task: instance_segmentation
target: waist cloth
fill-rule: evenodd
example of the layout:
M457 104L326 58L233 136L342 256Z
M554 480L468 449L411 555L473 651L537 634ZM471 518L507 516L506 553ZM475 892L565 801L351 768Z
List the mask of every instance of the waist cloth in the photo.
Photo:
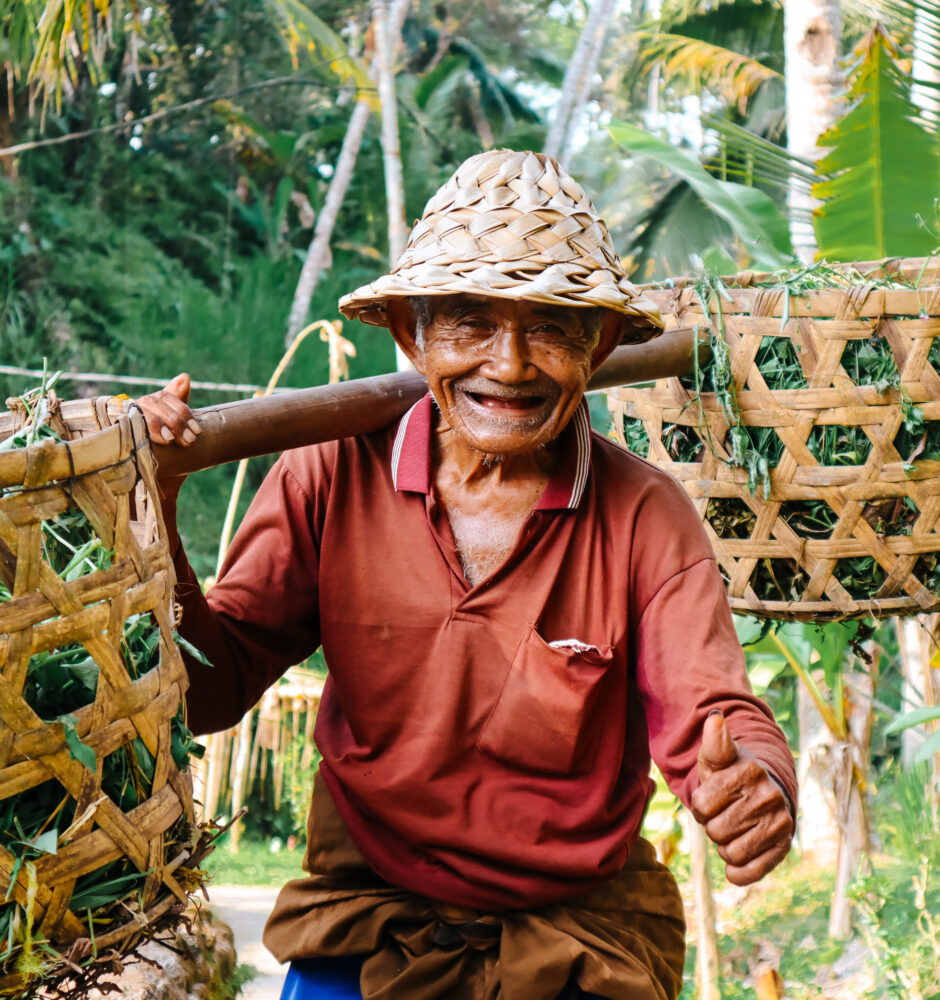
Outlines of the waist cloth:
M553 1000L571 983L590 993L620 1000L675 1000L681 989L685 947L685 926L679 890L669 869L657 861L652 845L640 837L620 873L596 889L532 909L488 913L417 895L386 882L368 866L350 836L319 773L315 778L304 867L309 875L285 884L265 928L263 943L281 963L320 957L364 956L360 979L363 1000Z

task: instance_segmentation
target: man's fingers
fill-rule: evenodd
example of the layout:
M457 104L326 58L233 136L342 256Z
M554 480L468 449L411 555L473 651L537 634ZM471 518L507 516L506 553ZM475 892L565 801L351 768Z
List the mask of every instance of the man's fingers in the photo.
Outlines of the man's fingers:
M792 822L785 798L780 788L768 780L762 782L731 802L727 807L715 810L708 815L696 809L693 802L693 812L699 822L703 824L710 839L720 845L731 842L744 833L773 818L776 825L778 816L781 822Z
M182 373L169 383L165 389L140 398L138 404L146 419L149 432L152 440L159 444L168 444L175 443L184 447L193 443L201 429L187 403L191 384L188 374Z
M698 757L698 768L700 781L704 781L713 774L733 765L738 760L738 752L723 715L719 712L713 712L704 722L702 742Z
M195 441L199 429L187 405L173 395L166 392L160 392L139 402L147 420L148 429L153 440L164 444L175 443L185 446Z
M744 865L767 850L770 846L784 839L791 839L793 832L793 823L787 811L783 810L753 817L749 823L741 826L734 832L726 827L716 832L713 828L714 824L706 825L706 833L716 844L719 856L727 863L739 866Z
M784 836L761 854L742 865L726 864L726 877L733 885L744 886L749 885L760 880L781 862L789 852L792 839L788 836Z
M741 758L731 766L708 776L691 795L691 805L694 816L703 825L726 810L731 818L745 816L753 812L784 805L785 801L782 791L768 776L764 766L752 755Z

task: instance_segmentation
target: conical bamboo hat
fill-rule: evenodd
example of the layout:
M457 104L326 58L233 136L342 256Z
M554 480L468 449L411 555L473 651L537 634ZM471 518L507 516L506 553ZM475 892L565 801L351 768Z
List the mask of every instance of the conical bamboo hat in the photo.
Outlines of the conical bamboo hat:
M392 297L464 293L528 300L564 306L602 307L624 314L624 342L646 341L661 333L660 311L627 280L605 224L581 186L553 159L540 153L499 150L471 156L429 201L393 271L340 299L339 308L344 315L374 325L387 326L386 303Z

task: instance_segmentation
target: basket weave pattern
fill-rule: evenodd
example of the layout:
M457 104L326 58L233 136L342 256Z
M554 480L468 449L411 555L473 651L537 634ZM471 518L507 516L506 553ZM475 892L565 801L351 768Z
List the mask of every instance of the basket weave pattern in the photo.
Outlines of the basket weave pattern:
M782 456L770 473L770 495L748 489L748 472L729 463L728 416L714 393L701 393L701 403L674 377L649 388L620 388L608 394L616 432L624 445L624 418L641 419L650 441L649 459L679 479L699 511L725 577L732 609L761 616L793 620L822 620L915 613L940 609L940 596L926 587L917 565L922 556L940 551L940 461L909 461L913 456L900 454L893 443L904 418L904 404L919 406L926 421L940 420L940 377L928 358L933 339L940 336L940 288L932 285L909 289L866 286L842 290L820 290L789 297L781 288L733 288L730 300L710 301L708 316L692 286L643 291L661 306L667 325L715 325L720 306L740 420L744 426L771 428L783 445ZM893 356L903 389L880 392L875 386L855 384L843 365L843 353L849 341L883 337ZM861 465L821 465L807 444L814 427L859 427L872 445ZM764 338L789 338L808 387L771 391L754 361ZM837 577L839 560L871 556L885 574L879 592L863 597L850 594ZM800 535L790 525L793 503L822 500L832 509L836 524L825 537ZM796 582L794 600L766 600L755 594L751 576L761 563L779 578ZM674 462L662 437L678 424L702 441L698 462ZM875 513L907 498L918 510L908 533L890 534ZM729 531L714 514L719 500L737 500L749 531ZM915 272L919 262L907 262L905 273Z
M0 455L0 574L13 597L0 608L0 798L15 796L46 781L55 780L75 803L75 820L57 855L45 854L34 862L39 887L32 899L24 865L10 891L10 898L31 911L37 931L58 946L90 935L84 917L68 908L76 879L126 857L146 876L138 911L94 938L98 951L135 942L148 924L188 898L173 873L185 857L167 857L166 834L184 817L193 822L190 778L178 769L171 755L171 723L186 687L185 669L172 636L171 600L175 579L159 521L159 505L145 502L156 494L153 462L140 413L119 415L113 425L97 433L102 414L84 400L81 419L60 421L58 430L71 441L45 440L29 448ZM44 723L22 696L30 655L80 641L100 669L95 701L75 713L79 738L96 752L96 773L70 756L61 723ZM42 557L42 522L77 506L113 554L110 569L64 581ZM101 790L102 764L106 756L139 737L156 760L151 797L127 813ZM122 627L128 616L149 612L161 631L159 665L135 681L129 676L120 651ZM7 894L16 859L0 846L0 895ZM16 987L15 976L0 980L0 992ZM0 431L12 429L10 416L0 421ZM145 505L148 516L137 522L134 517Z

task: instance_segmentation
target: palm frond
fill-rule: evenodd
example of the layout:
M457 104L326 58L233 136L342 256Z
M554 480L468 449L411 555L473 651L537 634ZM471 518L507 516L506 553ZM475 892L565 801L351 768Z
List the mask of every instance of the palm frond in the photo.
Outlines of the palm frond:
M10 76L17 80L24 79L43 95L43 107L53 97L59 110L63 93L73 93L83 68L96 86L101 82L100 73L105 54L114 44L118 28L135 34L140 27L138 0L49 0L7 0L0 7L0 57Z
M755 59L717 44L676 34L641 32L636 35L641 47L639 57L648 63L659 62L665 83L681 80L693 91L711 88L742 109L751 95L767 80L782 78L780 74Z
M933 137L915 121L917 111L910 98L909 78L896 62L897 50L883 28L876 29L859 45L845 112L819 140L819 145L829 150L819 165L830 177L814 187L813 193L823 204L816 214L816 236L821 256L839 260L865 260L891 256L915 256L932 253L937 237L922 222L932 222L940 175L940 152Z
M814 163L794 155L784 148L720 116L707 114L702 117L703 126L716 134L721 145L721 157L733 165L743 163L749 166L750 172L746 179L748 183L759 183L776 186L787 186L791 180L807 188L820 179ZM732 165L727 171L733 175L735 171Z
M723 7L729 7L737 4L740 0L665 0L662 4L658 18L653 22L660 31L667 31L673 29L678 25L696 18L713 16L716 11ZM750 0L756 6L783 8L782 0Z
M364 63L352 54L342 39L301 0L265 0L274 15L295 67L299 67L301 58L307 58L315 71L320 72L325 66L339 82L355 87L358 97L367 99L377 108L378 99L373 82Z

